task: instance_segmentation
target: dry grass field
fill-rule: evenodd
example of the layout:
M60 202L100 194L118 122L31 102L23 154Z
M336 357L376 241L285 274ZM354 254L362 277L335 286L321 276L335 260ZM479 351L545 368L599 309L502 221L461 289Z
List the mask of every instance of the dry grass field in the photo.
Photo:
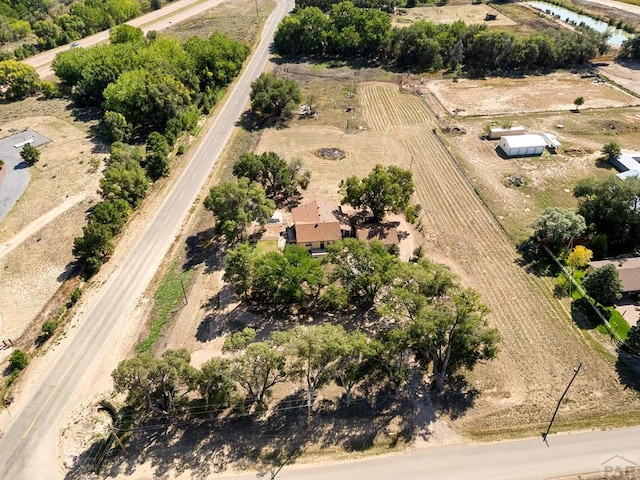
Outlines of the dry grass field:
M585 103L582 108L607 108L634 105L640 105L639 99L605 82L597 82L592 78L583 78L579 75L566 72L557 72L548 75L517 78L490 77L485 79L463 79L456 82L449 80L430 80L426 82L425 89L439 99L446 111L450 113L456 112L457 116L478 115L521 114L542 111L567 111L575 108L572 101L579 96L584 97Z
M259 23L269 16L275 5L272 0L235 0L222 3L204 14L192 19L175 25L162 32L184 40L196 36L205 38L216 32L224 34L234 40L238 40L253 44L256 38ZM255 20L257 14L259 21Z
M584 371L575 382L569 399L563 404L557 420L559 428L637 421L640 403L636 392L626 389L618 378L612 357L595 348L589 334L577 328L566 310L553 294L553 281L526 272L519 264L519 256L513 243L478 195L444 145L432 131L436 123L419 97L399 93L398 86L390 83L368 82L358 85L358 104L367 126L354 135L336 127L312 127L296 121L287 129L266 131L258 147L258 151L273 150L288 157L299 156L313 172L311 190L318 194L337 196L339 180L350 174L363 175L376 163L393 164L412 168L416 185L416 200L423 205L424 244L429 256L448 265L461 276L466 285L476 288L492 310L491 322L500 329L504 339L498 360L482 366L470 374L471 385L480 392L473 409L453 422L460 432L474 437L501 438L515 434L535 434L541 431L576 364L584 361ZM329 162L317 159L313 152L320 146L342 147L349 155L340 162Z
M406 14L392 16L393 26L398 27L408 26L417 21L423 20L441 24L448 23L452 23L456 21L463 21L467 24L483 24L491 28L510 26L515 26L517 23L506 16L501 14L491 6L482 3L474 5L469 4L459 5L452 5L428 7L417 7L406 10ZM486 14L494 14L498 16L495 20L489 21L484 20Z
M65 272L73 257L71 251L73 238L81 233L86 211L97 198L98 181L101 175L104 154L101 146L94 143L89 130L95 124L94 120L80 122L74 118L68 101L58 100L41 101L31 98L23 101L0 105L0 121L3 136L9 135L11 130L19 131L29 128L49 138L51 142L42 147L40 160L31 170L31 182L17 203L0 224L0 248L13 241L19 236L23 241L9 251L0 249L0 309L2 313L2 337L17 339L54 294L65 278ZM43 227L32 231L30 226L39 219ZM55 209L61 205L64 211L56 213ZM37 111L40 116L32 116Z

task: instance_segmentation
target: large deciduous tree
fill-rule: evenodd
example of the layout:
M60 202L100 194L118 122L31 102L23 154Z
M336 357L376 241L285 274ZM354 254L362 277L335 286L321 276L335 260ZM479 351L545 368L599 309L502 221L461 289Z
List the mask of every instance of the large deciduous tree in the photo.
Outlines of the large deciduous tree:
M286 359L279 347L274 342L268 341L255 342L255 332L251 329L246 329L228 337L223 346L223 351L235 353L230 362L230 373L233 379L238 382L246 392L250 400L260 407L264 406L266 399L271 393L274 386L287 380Z
M322 285L324 274L318 260L310 255L306 249L297 245L287 245L283 252L268 252L255 259L254 276L251 289L252 298L256 301L278 306L295 304L304 305L317 296Z
M253 221L263 225L271 216L276 209L273 200L266 198L263 187L257 183L251 182L245 177L235 181L226 182L220 185L212 187L204 202L204 206L214 214L216 218L215 230L217 234L224 235L228 243L233 243L244 238L248 227Z
M370 210L375 221L382 221L387 212L397 213L403 211L408 206L410 198L414 190L411 171L394 166L384 167L378 163L369 175L363 179L353 176L347 178L344 188L344 196L341 204L348 204L355 208L366 208Z
M37 91L40 79L35 69L31 66L15 60L5 60L0 62L0 97L9 100L20 99L33 94Z
M221 408L225 407L231 403L236 393L236 386L231 374L230 360L221 358L212 358L203 364L197 377L197 387L206 406Z
M297 192L298 188L306 189L311 175L309 171L302 172L302 160L295 159L288 163L275 152L266 152L260 155L250 152L246 152L233 164L233 174L237 177L245 177L252 181L262 184L269 198L286 200Z
M140 203L145 196L149 185L149 180L144 170L139 163L132 159L127 159L120 161L112 162L105 171L103 177L100 181L101 195L106 200L124 199L134 208L138 207Z
M621 296L623 287L617 270L615 265L611 264L594 269L583 281L583 285L587 293L595 300L603 305L608 306L613 305Z
M586 225L584 217L568 209L560 207L549 207L544 210L538 218L530 225L534 230L534 235L542 240L548 240L554 248L559 248L570 238L579 236L586 230Z
M632 177L621 179L615 176L610 176L603 179L596 179L590 178L579 181L574 188L573 195L579 200L578 213L583 216L592 234L606 235L609 250L616 252L627 251L635 247L640 240L640 178Z
M126 393L130 404L135 406L144 405L148 411L165 416L171 415L178 404L187 400L186 395L197 387L198 371L189 365L190 355L186 349L168 350L158 359L149 354L145 354L129 359L123 360L112 373L115 389L118 393Z
M343 327L339 325L324 324L312 326L298 326L286 332L280 332L280 343L284 344L285 352L290 360L290 374L292 378L304 379L307 391L307 406L309 413L317 390L329 382L332 378L337 363L347 351L347 334Z
M354 239L345 239L327 246L328 260L331 264L331 279L347 292L347 297L350 304L366 309L370 308L374 303L380 290L394 278L399 260L383 244L377 241L367 242Z
M489 327L486 317L488 310L474 290L461 288L453 275L443 267L421 259L417 264L409 265L400 273L382 302L379 312L397 320L400 324L396 334L414 354L422 368L432 372L432 386L437 391L442 391L446 380L462 368L471 369L480 361L494 358L497 354L500 337L496 329Z
M283 121L291 118L295 110L301 102L301 91L296 81L286 78L278 78L271 73L263 73L252 83L250 96L251 102L251 109L254 114L259 117L272 120Z
M225 269L223 279L227 282L234 286L237 295L240 295L245 301L248 300L254 275L255 256L253 247L248 243L242 243L235 248L227 250L225 257Z

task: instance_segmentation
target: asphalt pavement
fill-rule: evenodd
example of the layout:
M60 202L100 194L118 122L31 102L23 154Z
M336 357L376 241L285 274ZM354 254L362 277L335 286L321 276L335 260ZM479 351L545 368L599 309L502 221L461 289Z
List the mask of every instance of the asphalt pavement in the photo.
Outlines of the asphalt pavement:
M27 142L36 147L40 146L50 141L49 139L31 130L26 130L0 139L0 157L4 162L4 166L7 170L5 175L0 184L0 221L4 218L25 190L30 180L30 175L28 167L24 162L20 155L22 148Z

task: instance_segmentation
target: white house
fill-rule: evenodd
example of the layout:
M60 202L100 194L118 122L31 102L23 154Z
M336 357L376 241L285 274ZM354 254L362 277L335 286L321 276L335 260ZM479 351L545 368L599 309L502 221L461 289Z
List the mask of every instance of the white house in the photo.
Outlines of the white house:
M506 136L502 136L500 139L499 145L504 152L508 157L525 156L532 156L541 155L547 145L547 142L543 136L534 134L524 134L526 135Z

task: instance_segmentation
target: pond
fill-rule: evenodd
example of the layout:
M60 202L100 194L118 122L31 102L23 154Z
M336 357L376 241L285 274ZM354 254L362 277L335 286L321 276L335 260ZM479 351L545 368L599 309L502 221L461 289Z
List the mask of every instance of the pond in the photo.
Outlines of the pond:
M624 42L632 36L623 30L615 28L607 23L592 18L586 15L576 13L563 7L561 7L542 1L528 1L527 4L535 8L544 12L549 13L557 17L562 21L566 23L579 25L581 23L594 29L602 33L611 33L607 44L618 47Z

